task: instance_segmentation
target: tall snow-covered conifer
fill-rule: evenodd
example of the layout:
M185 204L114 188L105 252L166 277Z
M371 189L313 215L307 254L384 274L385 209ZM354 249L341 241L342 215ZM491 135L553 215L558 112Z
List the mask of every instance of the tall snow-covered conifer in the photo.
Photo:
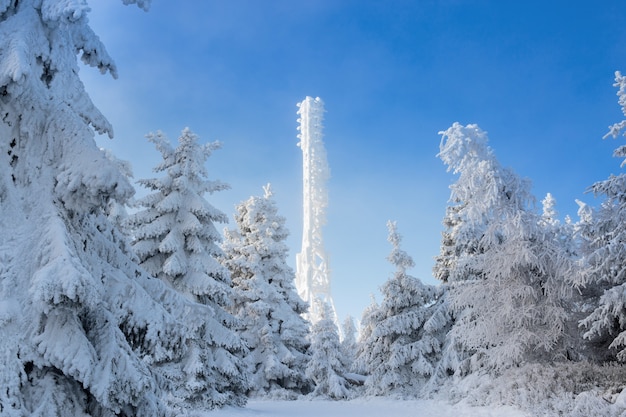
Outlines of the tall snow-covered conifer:
M385 395L392 392L415 395L433 373L441 348L441 341L427 330L426 324L432 316L432 309L439 295L436 287L425 285L419 280L407 274L406 270L414 265L413 259L400 247L401 239L394 222L388 222L389 234L388 239L392 245L392 251L387 259L397 268L393 276L381 288L383 299L374 316L374 325L368 340L363 341L368 352L358 359L363 363L368 377L365 384L368 393L374 395Z
M604 359L612 359L616 358L622 362L626 361L626 213L626 174L622 173L618 175L611 175L608 179L592 184L591 191L598 196L604 196L604 200L599 208L592 213L588 212L583 215L579 224L580 234L583 240L583 269L578 284L599 291L599 300L596 308L582 322L586 329L585 337L593 342L596 347L605 349ZM618 89L619 103L623 112L626 117L626 77L616 71L615 84ZM618 137L626 129L626 119L613 125L606 136ZM622 158L626 157L626 145L621 145L614 152L614 156ZM582 210L590 210L583 205Z
M263 197L252 197L236 206L235 218L237 229L225 231L223 264L230 270L237 299L232 308L240 323L242 336L250 351L245 360L251 372L250 390L252 395L263 395L292 398L296 395L306 393L311 389L305 370L308 359L308 341L309 325L301 315L307 311L307 305L296 292L294 271L287 264L288 248L284 242L288 235L284 217L278 215L278 210L268 184Z
M113 200L124 203L134 192L122 172L96 147L93 130L113 136L111 126L90 100L78 76L77 53L86 64L116 75L114 63L88 24L88 7L84 1L22 0L0 2L0 197L0 222L3 232L0 241L0 334L2 341L0 360L0 408L3 416L159 416L165 411L159 400L158 388L147 362L174 360L185 338L181 324L167 311L185 309L185 300L145 273L126 250L125 239L106 217L106 207ZM147 7L150 1L123 1Z
M142 209L127 218L134 235L133 247L143 268L194 303L192 307L178 313L188 327L189 337L182 360L178 363L167 363L157 369L164 375L165 389L170 392L169 403L176 409L191 407L207 409L228 404L244 404L247 384L242 358L245 348L242 340L233 330L235 319L228 311L234 298L229 272L218 260L222 253L219 244L221 237L215 226L216 222L227 223L226 215L214 207L204 198L204 194L226 189L225 183L207 180L206 159L221 145L217 142L200 145L197 136L186 127L178 140L178 146L174 149L161 132L147 136L163 156L163 160L154 170L158 173L165 172L162 178L143 179L138 182L153 192L140 200L138 204Z
M564 353L563 339L567 317L565 306L569 293L566 278L570 270L570 260L561 245L545 232L538 214L532 211L532 199L527 182L522 180L510 170L500 167L487 143L487 135L475 125L462 126L457 123L442 134L440 157L459 178L453 186L451 200L455 205L454 240L456 258L448 277L455 277L450 288L449 302L457 318L449 338L459 341L471 356L465 371L487 366L497 368L509 366L522 361L557 357Z

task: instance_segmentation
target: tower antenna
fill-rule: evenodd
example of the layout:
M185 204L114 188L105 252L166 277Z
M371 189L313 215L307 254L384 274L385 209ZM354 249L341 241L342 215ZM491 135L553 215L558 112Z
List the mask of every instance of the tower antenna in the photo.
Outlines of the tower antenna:
M323 312L319 311L319 305L314 300L319 299L329 305L334 316L334 320L338 325L338 319L331 293L329 260L323 244L322 228L326 222L326 209L328 205L328 194L326 183L330 176L330 171L327 160L326 152L322 138L324 107L323 101L318 97L314 99L307 96L304 101L298 104L299 140L298 146L303 150L303 222L302 249L300 253L296 255L296 287L301 298L309 304L309 312L307 318L312 323L319 321Z

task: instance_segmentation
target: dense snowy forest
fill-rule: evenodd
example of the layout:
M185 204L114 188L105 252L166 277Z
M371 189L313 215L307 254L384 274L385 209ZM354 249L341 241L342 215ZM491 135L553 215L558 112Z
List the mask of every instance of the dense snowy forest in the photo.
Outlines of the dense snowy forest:
M78 54L83 63L116 77L116 66L88 23L86 2L65 0L0 0L0 222L3 232L0 241L0 416L153 416L190 415L226 406L244 406L249 398L281 399L318 398L337 400L381 396L404 399L429 398L483 405L508 405L540 415L617 416L626 414L626 271L626 174L617 175L587 186L602 200L597 208L580 203L579 219L558 220L555 198L548 194L537 208L528 182L500 164L479 126L454 124L442 133L439 158L455 176L449 206L442 212L444 232L433 272L441 283L429 286L407 273L414 261L404 249L397 224L389 221L390 268L394 273L381 288L382 299L365 309L358 329L349 317L340 332L329 313L312 325L302 317L310 307L296 295L293 270L287 264L287 230L269 185L235 207L234 228L220 230L230 216L212 205L209 196L229 186L208 176L206 165L220 143L205 143L186 127L174 145L160 131L148 137L163 159L154 169L155 178L139 179L137 186L149 190L145 197L135 200L129 164L95 146L94 132L112 134L112 126L93 104L78 75ZM626 78L617 72L615 86L626 118ZM606 137L620 137L626 129L626 119L613 125ZM147 10L150 0L121 0ZM626 159L626 144L616 148L614 156Z

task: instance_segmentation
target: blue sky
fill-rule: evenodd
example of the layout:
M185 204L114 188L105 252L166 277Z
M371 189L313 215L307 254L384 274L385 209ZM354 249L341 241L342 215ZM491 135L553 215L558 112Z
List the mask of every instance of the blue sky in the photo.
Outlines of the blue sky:
M379 287L394 271L385 258L390 251L385 221L396 220L406 249L417 265L410 273L431 284L433 257L437 255L450 185L454 180L437 157L440 132L456 122L477 124L489 133L490 143L501 163L531 180L538 202L549 191L556 197L560 214L576 217L576 198L594 202L584 191L591 183L620 172L619 161L610 155L619 142L601 139L610 124L623 119L612 84L615 70L626 70L626 9L621 1L461 1L281 0L177 1L155 0L149 13L109 0L91 0L90 22L119 66L118 81L83 66L80 73L93 100L114 125L115 139L98 137L97 142L133 164L136 179L149 177L160 157L143 135L161 129L174 142L186 125L206 141L220 140L224 146L208 159L209 177L229 183L232 188L206 198L231 217L235 204L253 195L261 195L263 184L272 183L281 214L287 218L292 267L301 245L301 152L297 145L296 103L308 96L320 96L326 104L325 140L330 168L328 220L324 236L333 275L332 293L341 319L348 313L358 318L374 293L379 301Z

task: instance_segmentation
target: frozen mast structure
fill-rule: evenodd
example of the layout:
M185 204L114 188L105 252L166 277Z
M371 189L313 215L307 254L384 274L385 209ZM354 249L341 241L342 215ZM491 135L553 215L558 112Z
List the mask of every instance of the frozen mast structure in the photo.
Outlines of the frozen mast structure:
M322 136L324 105L320 98L308 97L298 105L299 139L298 145L303 151L303 224L302 247L301 253L296 255L296 287L301 298L310 304L308 318L313 324L321 318L320 306L314 300L319 299L329 305L334 315L335 322L338 322L330 288L330 270L328 264L328 256L324 249L322 234L322 226L326 223L325 210L328 204L328 194L326 186L330 173Z

